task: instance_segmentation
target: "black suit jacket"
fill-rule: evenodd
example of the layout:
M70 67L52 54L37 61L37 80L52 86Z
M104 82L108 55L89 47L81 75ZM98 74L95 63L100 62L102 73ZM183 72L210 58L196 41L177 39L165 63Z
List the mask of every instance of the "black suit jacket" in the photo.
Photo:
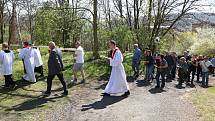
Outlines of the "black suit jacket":
M56 48L56 49L51 50L49 57L48 64L48 75L55 75L60 73L64 70L64 66L62 60L62 55L60 50Z

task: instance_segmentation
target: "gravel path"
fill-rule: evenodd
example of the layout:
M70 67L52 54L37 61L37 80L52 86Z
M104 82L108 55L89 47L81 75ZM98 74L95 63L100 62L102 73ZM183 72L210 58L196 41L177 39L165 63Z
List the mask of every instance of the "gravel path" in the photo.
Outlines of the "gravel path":
M176 82L167 83L167 85L163 91L154 89L154 84L150 85L142 81L137 81L129 84L131 89L131 94L128 98L118 97L101 97L100 94L103 91L100 89L98 84L90 85L86 86L81 94L75 95L78 97L71 97L69 104L53 112L53 114L46 119L49 121L200 121L200 119L196 116L196 112L190 103L183 98L185 93L187 92L196 90L196 88L191 88L179 89L175 88ZM100 83L101 86L104 83Z

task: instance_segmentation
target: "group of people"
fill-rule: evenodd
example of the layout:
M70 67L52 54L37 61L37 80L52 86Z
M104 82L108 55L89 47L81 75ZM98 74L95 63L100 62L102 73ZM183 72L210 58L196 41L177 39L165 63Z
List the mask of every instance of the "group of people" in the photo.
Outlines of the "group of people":
M43 64L41 55L39 49L35 47L33 47L29 44L26 42L24 42L23 47L18 56L23 62L24 68L24 73L23 80L32 82L36 82L35 73L36 72L42 74L39 76L43 76ZM12 50L10 50L8 44L4 43L2 45L2 50L0 53L0 62L2 66L1 71L2 75L4 75L5 79L5 88L14 88L16 84L12 77L13 69L13 65L15 58L15 56Z
M36 77L36 73L40 73L39 77L44 77L43 68L43 63L41 54L39 48L33 46L28 42L24 42L23 44L23 48L19 51L18 58L23 61L23 66L24 74L22 78L22 80L27 82L36 83L37 79ZM50 95L51 93L52 81L56 75L57 75L63 86L64 90L63 95L67 95L68 93L67 89L67 85L64 79L63 73L64 67L62 57L62 53L60 49L56 47L55 43L51 41L48 45L49 49L48 69L47 84L47 89L44 93L44 95ZM13 71L13 64L15 60L15 56L13 51L9 49L9 47L7 43L3 43L2 46L2 51L0 52L0 56L1 74L4 75L5 80L5 84L4 87L7 88L11 89L15 88L16 84L12 77ZM83 68L84 66L84 51L80 44L80 42L76 42L75 46L77 48L74 54L74 55L76 62L73 67L74 77L73 82L76 83L77 81L77 72L80 71L83 79L82 82L85 82L85 77Z
M141 59L144 58L145 72L145 79L143 80L149 81L153 81L151 80L156 79L157 84L155 88L164 88L165 86L165 82L175 80L177 73L178 75L178 85L176 86L182 87L183 82L186 82L186 84L192 87L196 86L194 84L195 75L197 77L196 82L200 83L202 87L208 87L209 79L209 75L214 73L215 62L215 58L211 59L211 60L206 56L199 55L199 56L195 55L191 55L190 56L189 51L185 51L183 55L178 55L174 52L169 53L169 52L164 53L166 54L155 54L153 55L151 51L149 49L145 49L144 54L140 54L142 53L137 44L135 44L134 47L134 52L132 61L132 65L134 73L133 77L136 78L139 76L139 67L141 63ZM201 81L200 77L202 77Z
M209 74L213 73L213 69L215 65L215 58L210 61L207 56L201 56L191 55L186 51L183 56L179 56L174 52L164 54L158 54L152 55L152 53L148 48L142 53L141 49L138 46L138 44L134 44L134 51L132 61L132 66L134 73L133 77L136 78L140 75L140 66L142 58L144 58L143 64L145 65L145 80L150 82L155 78L157 84L155 88L165 88L165 82L174 80L176 78L176 74L178 74L178 85L181 86L185 81L187 85L195 86L193 82L196 74L197 76L197 82L201 82L203 86L207 87L209 80ZM130 95L129 87L127 82L125 70L123 64L123 55L119 48L114 40L108 42L110 50L110 55L111 56L107 57L112 68L111 74L107 85L104 91L103 96L108 96L121 94L122 96L126 96ZM24 73L23 80L35 83L36 81L35 73L39 73L41 77L44 76L43 71L43 63L40 51L38 48L31 45L27 42L23 42L23 47L19 53L18 57L23 61ZM49 96L51 93L52 81L56 75L63 86L64 92L61 94L68 95L67 84L64 79L63 70L64 72L64 66L62 58L62 53L60 49L56 47L55 43L52 41L48 43L49 51L48 68L47 85L47 89L44 93L44 95ZM0 53L0 62L2 66L2 73L5 78L5 88L14 88L16 84L12 77L13 65L14 60L15 56L12 50L10 50L8 45L5 42L2 46L2 50ZM72 81L73 83L77 83L77 72L81 71L82 79L81 83L85 83L84 64L84 50L81 46L81 44L78 40L75 45L76 49L74 56L76 61L73 67L73 71L74 77ZM202 77L202 80L199 78Z

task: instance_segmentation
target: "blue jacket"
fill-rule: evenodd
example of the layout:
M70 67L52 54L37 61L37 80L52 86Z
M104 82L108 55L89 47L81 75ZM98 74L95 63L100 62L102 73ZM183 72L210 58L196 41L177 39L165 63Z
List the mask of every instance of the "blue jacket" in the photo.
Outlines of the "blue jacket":
M139 48L135 48L137 49L134 49L134 52L132 61L135 62L140 62L141 58L141 54L142 54L141 50Z

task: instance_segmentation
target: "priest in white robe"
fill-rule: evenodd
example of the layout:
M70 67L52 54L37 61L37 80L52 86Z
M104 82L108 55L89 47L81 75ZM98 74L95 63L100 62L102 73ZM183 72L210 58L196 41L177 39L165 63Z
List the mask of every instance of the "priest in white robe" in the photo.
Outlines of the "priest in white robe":
M44 76L43 71L43 63L41 54L39 48L35 47L33 47L34 53L34 57L35 71L34 69L35 73L39 73L42 78Z
M13 68L13 64L15 57L13 51L9 50L8 46L9 48L8 44L4 43L2 45L3 50L0 53L0 63L2 66L2 74L4 75L5 81L5 86L3 87L8 88L14 88L15 86L15 82L13 80L12 76Z
M112 51L112 57L108 60L110 60L110 65L112 68L112 69L109 81L105 89L105 93L103 93L103 96L119 95L120 94L124 96L126 96L130 95L129 87L126 79L126 75L123 64L122 65L123 60L123 56L121 52L116 46L116 42L112 40L109 42L109 46Z
M24 74L23 79L24 80L35 83L36 81L34 70L35 66L34 61L34 54L35 54L32 47L30 46L28 42L24 42L24 48L20 51L19 55L19 59L25 60L24 61L24 65L26 72L26 74Z

